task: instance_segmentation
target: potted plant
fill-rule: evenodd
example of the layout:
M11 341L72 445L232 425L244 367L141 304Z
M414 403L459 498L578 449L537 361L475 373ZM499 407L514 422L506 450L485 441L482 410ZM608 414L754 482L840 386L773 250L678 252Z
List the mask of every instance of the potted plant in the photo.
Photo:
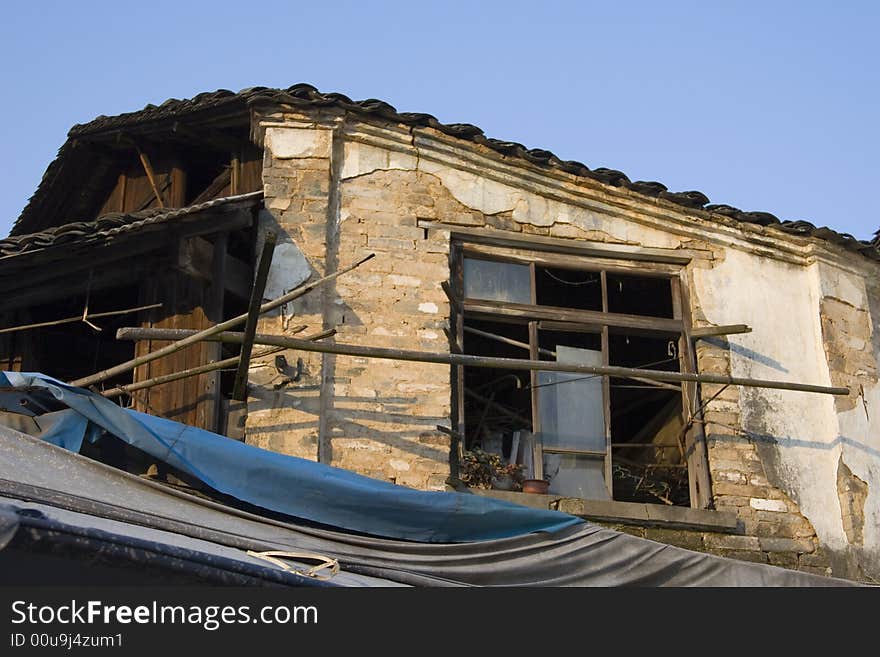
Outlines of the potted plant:
M500 455L487 452L479 448L475 448L463 453L460 463L460 480L471 488L506 490L518 491L522 489L523 477L523 466L519 464L510 464L504 463Z

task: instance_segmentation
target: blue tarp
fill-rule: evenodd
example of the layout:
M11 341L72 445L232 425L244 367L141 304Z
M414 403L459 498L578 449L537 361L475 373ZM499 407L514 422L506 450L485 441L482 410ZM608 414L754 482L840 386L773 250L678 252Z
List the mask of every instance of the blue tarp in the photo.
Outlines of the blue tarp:
M2 372L0 386L14 388L27 396L28 389L45 390L68 409L38 415L36 419L52 417L40 438L78 453L84 439L97 440L101 430L196 478L217 491L262 508L333 527L383 537L422 542L458 543L506 538L536 532L553 532L583 522L577 517L555 511L535 509L466 493L420 491L366 477L338 468L258 448L201 429L124 408L91 391L69 385L39 373Z

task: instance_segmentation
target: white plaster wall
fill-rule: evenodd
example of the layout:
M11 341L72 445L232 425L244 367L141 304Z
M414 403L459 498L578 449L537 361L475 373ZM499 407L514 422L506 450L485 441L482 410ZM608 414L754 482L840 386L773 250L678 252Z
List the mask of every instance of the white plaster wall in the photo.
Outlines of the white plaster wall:
M853 281L819 277L819 264L801 268L735 250L727 250L725 260L712 269L694 270L694 296L712 324L746 323L754 329L748 334L730 336L732 374L736 376L831 385L823 344L819 312L819 299L831 289L847 291L847 295L864 303L864 288ZM755 388L743 392L743 425L754 431L758 428L778 439L779 469L787 493L798 502L802 513L811 521L821 542L833 549L847 548L837 491L837 467L841 452L852 471L869 484L869 497L866 506L865 547L878 546L878 471L877 430L877 418L870 427L858 409L837 416L831 395ZM848 440L874 449L866 450L848 446ZM872 399L880 399L876 386L869 393Z

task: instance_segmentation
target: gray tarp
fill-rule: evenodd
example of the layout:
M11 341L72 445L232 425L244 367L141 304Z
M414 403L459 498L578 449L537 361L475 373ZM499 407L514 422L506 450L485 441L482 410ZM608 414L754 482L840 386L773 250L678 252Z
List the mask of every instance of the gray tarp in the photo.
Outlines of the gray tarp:
M466 543L432 544L376 538L271 520L170 489L0 426L0 496L35 501L92 515L173 532L222 545L251 550L297 550L322 553L338 559L346 570L414 585L549 586L843 586L854 583L764 565L741 562L669 546L585 523L553 533L535 533L513 538Z

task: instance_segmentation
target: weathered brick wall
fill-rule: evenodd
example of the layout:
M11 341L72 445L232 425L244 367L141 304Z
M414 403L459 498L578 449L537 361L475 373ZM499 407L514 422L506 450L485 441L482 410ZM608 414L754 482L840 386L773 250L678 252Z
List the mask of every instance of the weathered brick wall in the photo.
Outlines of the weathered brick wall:
M870 344L872 333L871 319L866 309L856 307L842 300L829 296L824 296L820 303L820 313L823 342L833 385L850 388L849 396L835 396L835 405L838 412L848 411L864 403L864 385L877 382L877 365Z
M583 192L579 184L555 191L554 201L534 191L534 179L520 183L500 171L504 184L443 164L444 154L422 158L417 148L431 131L357 126L333 115L310 123L304 114L269 117L278 123L266 127L264 177L267 213L261 220L262 229L276 228L309 267L313 278L347 266L371 252L377 258L318 292L261 321L260 331L282 333L305 323L311 332L335 326L338 342L448 353L449 304L440 284L449 279L449 232L418 227L419 220L569 239L664 248L685 248L696 255L688 270L692 290L695 270L701 272L702 285L713 285L712 270L733 253L697 233L666 231L619 200L613 217L558 200L570 192ZM303 376L292 382L273 369L272 357L252 367L247 440L264 447L330 463L375 477L422 489L442 489L448 473L449 441L434 425L450 423L451 368L443 365L287 352L288 362L303 358ZM827 574L831 563L811 523L784 488L755 437L743 430L743 410L754 402L747 390L702 386L702 400L716 395L703 414L715 508L735 512L741 523L736 534L626 528L645 537L727 556ZM876 381L876 367L858 353L871 334L863 312L829 298L822 300L822 329L833 384L853 386L868 374ZM723 339L699 340L696 353L699 372L731 375L730 349ZM859 541L859 510L867 493L843 468L837 483L842 506L848 508L848 535ZM694 297L692 311L696 326L711 324ZM856 393L837 402L839 412L865 400ZM391 147L365 145L375 139L387 140ZM596 199L605 200L603 190L594 190ZM688 216L695 227L704 220Z
M773 543L765 543L763 548L758 537L745 535L727 534L694 530L659 528L601 522L596 522L602 525L628 534L687 549L745 561L773 565L830 577L832 573L826 557L815 552L801 553L788 549L775 551Z
M337 329L333 340L350 344L448 353L448 300L440 285L449 279L449 234L416 228L416 215L430 214L443 200L430 176L388 174L384 172L345 179L340 158L343 137L330 118L324 125L304 124L296 117L273 117L289 121L290 125L269 124L265 132L264 184L266 212L261 218L261 231L274 230L280 235L272 274L284 276L292 258L302 258L314 279L347 267L373 252L376 258L260 321L260 332L292 335L293 326L309 326L298 338L328 327ZM287 362L303 361L302 376L295 382L274 369L274 355L252 364L246 440L259 446L331 464L377 478L421 489L443 490L449 474L449 437L435 428L450 423L450 367L442 365L287 351ZM281 249L281 242L293 246L294 251ZM282 288L295 288L299 279Z
M819 550L819 542L814 527L801 513L797 504L784 492L770 483L756 441L742 429L740 388L715 385L701 385L701 397L704 401L714 397L706 406L703 414L714 505L716 509L734 512L740 521L742 531L738 534L703 534L702 539L705 550L721 555L824 574L832 574L828 557ZM699 340L696 352L699 372L731 376L730 352L725 339Z
M270 229L278 235L277 257L273 260L273 270L281 268L282 252L293 258L290 249L296 249L305 257L313 279L325 275L327 251L327 222L331 183L331 156L332 134L331 130L291 127L266 128L263 175L266 212L260 216L260 230L264 233ZM316 353L286 352L288 362L295 364L300 357L303 362L302 374L297 382L289 381L273 367L274 356L257 360L251 365L246 436L247 443L313 460L318 460L322 375L322 356ZM310 328L297 337L318 332L324 324L325 289L305 296L261 318L257 331L272 334L291 334L292 327L306 325ZM283 289L292 289L300 281L290 281L289 287L282 281Z
M378 171L342 180L340 189L339 266L344 267L370 252L377 255L366 267L338 280L332 319L340 342L388 348L448 353L449 302L440 285L449 279L449 233L418 228L415 221L445 202L431 177L412 172ZM362 359L339 356L332 361L333 393L326 412L326 424L332 464L411 487L442 491L449 474L449 438L435 429L438 424L449 426L451 397L450 369L447 365L391 360Z

